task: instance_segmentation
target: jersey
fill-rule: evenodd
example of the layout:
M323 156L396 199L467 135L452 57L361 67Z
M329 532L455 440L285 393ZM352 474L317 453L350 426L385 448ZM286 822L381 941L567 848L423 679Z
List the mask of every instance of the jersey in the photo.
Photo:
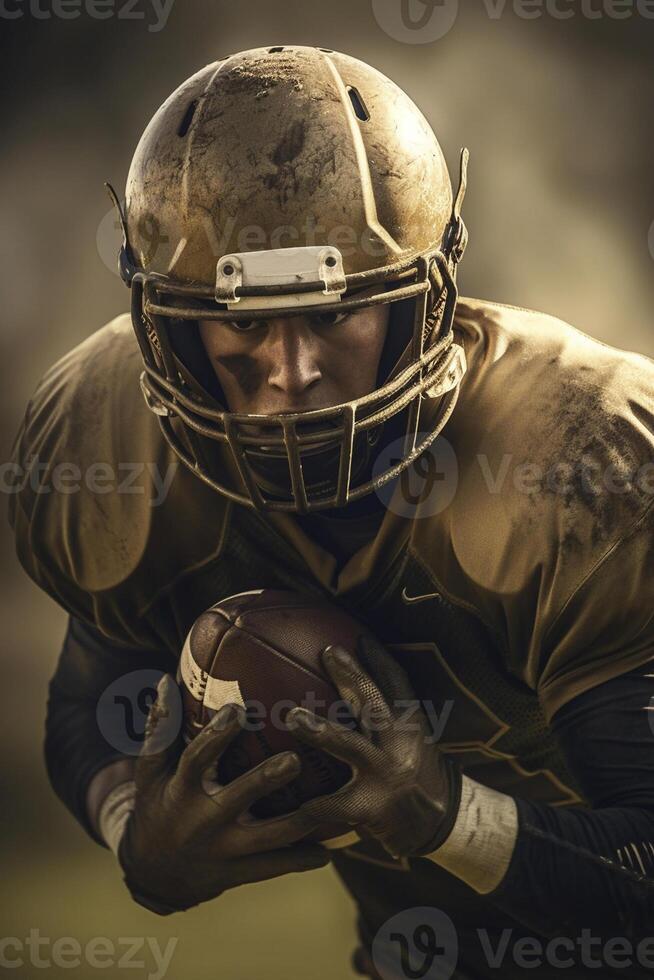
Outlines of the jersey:
M46 375L30 403L13 459L19 485L11 503L19 556L30 576L70 613L98 627L108 638L179 656L186 633L203 609L229 595L255 588L285 588L327 596L370 624L407 670L417 694L438 720L442 749L456 754L465 772L479 782L538 803L569 807L586 802L548 726L556 711L577 695L649 661L654 653L653 497L654 489L654 364L642 356L614 350L543 314L477 300L461 300L454 329L469 362L457 405L441 441L451 491L436 499L427 492L409 509L390 504L367 542L349 558L333 554L290 514L262 515L226 501L176 461L139 393L140 355L128 317L118 317L69 354ZM394 861L363 844L340 854L335 863L360 905L364 936L400 908L442 902L467 917L491 923L487 903L437 866ZM421 425L430 424L426 405Z

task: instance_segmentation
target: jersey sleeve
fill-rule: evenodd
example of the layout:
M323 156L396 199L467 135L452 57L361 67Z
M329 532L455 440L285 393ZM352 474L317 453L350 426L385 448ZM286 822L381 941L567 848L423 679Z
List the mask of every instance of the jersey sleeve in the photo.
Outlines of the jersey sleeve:
M128 694L131 712L142 712L141 691L154 684L163 673L174 673L175 661L164 653L116 644L91 626L71 617L55 673L50 681L45 730L44 756L49 779L54 790L64 804L92 838L101 844L90 822L87 807L88 788L95 774L113 762L125 758L127 749L135 757L142 737L138 732L133 734L132 747L129 739L111 737L111 726L99 724L103 694L120 679L123 699Z
M30 402L13 449L9 514L19 559L28 575L73 617L96 628L111 641L130 646L179 651L189 624L180 622L175 610L175 590L198 569L216 560L221 551L229 505L178 461L162 434L156 418L144 402L138 382L143 366L129 315L111 321L58 361L43 377Z
M161 639L144 609L162 592L176 571L175 556L163 529L171 522L166 506L178 506L174 484L175 464L161 438L156 421L144 404L139 387L140 358L128 317L121 317L102 328L51 366L39 383L29 403L13 449L9 519L14 532L17 555L27 574L71 616L97 628L112 641L156 649Z
M28 406L14 445L11 463L11 492L9 498L9 522L15 536L16 552L23 569L35 583L72 616L88 623L94 623L92 595L78 588L73 578L66 571L65 562L66 543L57 502L44 501L54 491L48 486L47 466L44 462L44 451L52 450L52 432L47 433L39 423L38 390ZM45 512L47 518L42 521L39 516Z
M641 355L608 347L552 316L466 300L460 322L470 369L446 434L455 450L458 469L453 502L434 518L416 546L452 600L472 609L493 635L505 669L538 695L547 719L576 696L646 662L654 653L654 361Z
M654 502L622 538L611 546L590 571L564 605L544 639L544 666L540 675L538 692L548 720L571 699L598 685L646 663L654 657Z

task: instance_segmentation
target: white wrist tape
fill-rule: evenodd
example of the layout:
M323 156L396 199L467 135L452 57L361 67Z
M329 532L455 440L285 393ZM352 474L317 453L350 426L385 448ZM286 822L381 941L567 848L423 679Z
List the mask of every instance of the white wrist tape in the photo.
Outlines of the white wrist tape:
M486 894L492 891L500 884L508 869L518 834L518 815L515 799L480 784L463 775L461 804L455 825L450 835L441 847L428 856L430 860L457 876L480 894Z
M106 797L101 805L98 817L98 822L101 835L109 848L117 855L119 845L128 819L135 805L136 787L134 780L130 780L122 783L113 788Z

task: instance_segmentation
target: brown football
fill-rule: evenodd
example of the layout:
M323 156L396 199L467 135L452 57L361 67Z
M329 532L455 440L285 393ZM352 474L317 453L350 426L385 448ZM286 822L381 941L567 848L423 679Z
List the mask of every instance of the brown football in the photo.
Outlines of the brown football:
M260 800L251 810L255 817L266 818L291 812L307 800L333 792L345 784L352 774L347 764L299 742L285 727L284 718L292 706L299 705L344 724L354 724L339 694L321 665L321 653L330 644L339 644L355 655L359 637L368 630L346 611L328 601L291 592L271 590L259 590L229 597L212 606L195 621L184 646L178 673L184 703L184 735L187 742L193 739L225 703L241 703L247 711L247 724L218 763L218 780L225 785L276 753L289 750L297 752L302 762L302 773L286 787ZM324 827L315 836L322 841L344 834L345 827Z

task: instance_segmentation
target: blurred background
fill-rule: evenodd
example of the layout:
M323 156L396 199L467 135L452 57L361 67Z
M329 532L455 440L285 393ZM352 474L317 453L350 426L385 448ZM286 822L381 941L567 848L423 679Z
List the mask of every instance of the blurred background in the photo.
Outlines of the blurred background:
M610 344L654 355L654 136L652 132L654 21L633 10L622 20L608 14L609 0L587 0L585 17L576 3L545 4L540 17L530 3L528 20L510 3L440 1L434 7L442 36L430 37L401 21L402 0L332 0L325 4L296 0L175 0L165 9L150 0L104 2L102 19L91 16L84 0L52 7L48 0L6 0L0 12L0 69L3 119L0 164L2 411L0 418L0 460L6 461L28 397L48 365L128 306L128 293L113 269L115 237L103 184L106 178L122 190L133 148L155 109L184 78L206 63L244 48L290 43L335 47L371 63L407 90L435 128L455 176L460 145L471 149L470 185L465 210L471 241L461 272L462 293L545 310ZM354 940L353 908L329 870L245 889L184 915L161 919L133 906L124 890L113 857L86 838L48 788L41 752L46 693L64 631L65 614L34 587L19 568L5 519L1 522L3 655L2 716L5 722L1 843L6 901L0 935L25 939L33 929L52 939L144 936L179 939L167 975L175 980L328 979L353 977L347 962ZM155 975L154 960L147 950L135 955L146 964L131 971L133 978ZM94 976L98 971L86 966L49 971L49 976ZM420 0L411 0L407 8L415 20L432 9ZM14 975L42 975L27 961Z

